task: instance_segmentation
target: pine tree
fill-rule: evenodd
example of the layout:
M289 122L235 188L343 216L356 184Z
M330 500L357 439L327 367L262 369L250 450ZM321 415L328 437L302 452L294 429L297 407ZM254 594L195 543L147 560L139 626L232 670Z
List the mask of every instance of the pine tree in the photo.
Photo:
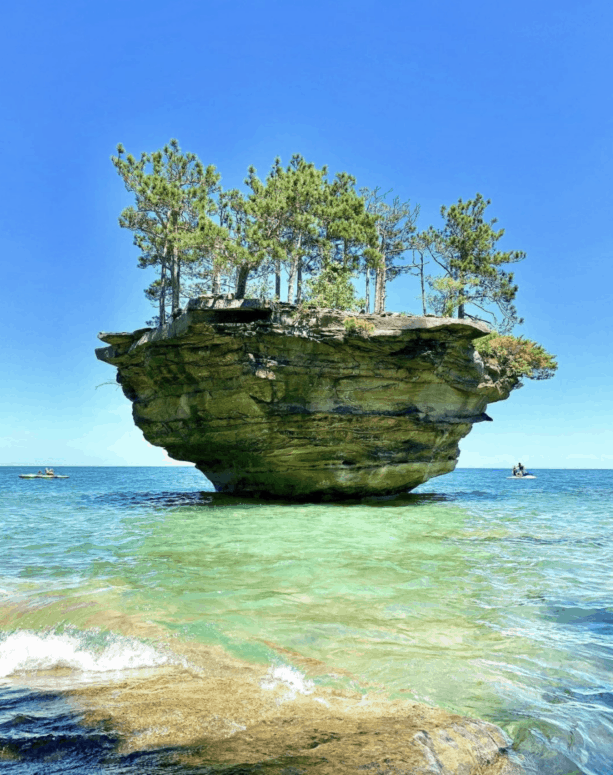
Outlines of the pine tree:
M258 178L255 168L250 167L245 183L251 191L247 199L246 211L252 219L247 230L247 239L252 251L257 257L257 263L268 262L275 275L275 297L280 299L281 287L281 270L284 265L288 273L287 301L293 302L300 299L303 264L308 249L309 239L317 234L317 205L323 195L323 189L327 168L317 169L312 163L308 163L299 155L294 155L287 167L283 168L279 158L275 159L272 169L263 182Z
M508 333L515 324L523 322L518 316L513 302L517 291L513 274L501 268L503 264L519 262L526 254L520 251L498 251L495 244L503 237L504 230L492 228L497 220L486 221L484 217L485 210L491 202L478 193L473 200L462 201L450 206L441 208L441 214L445 221L444 227L437 229L431 227L420 235L420 239L435 263L444 270L444 276L427 278L434 293L432 299L437 313L452 316L456 310L458 318L484 319L466 312L466 307L471 305L487 316L502 333ZM497 308L500 318L490 309L492 304Z
M202 258L202 241L198 241L197 230L200 222L209 219L216 209L214 198L220 177L213 166L205 168L194 153L182 153L177 140L173 139L160 151L141 154L140 160L127 153L120 143L117 147L117 156L110 157L128 191L135 195L136 205L125 208L119 219L120 226L134 232L134 242L141 251L140 267L159 266L161 276L145 291L149 298L158 300L160 325L166 321L167 289L171 290L171 310L174 315L179 310L181 294L181 269L184 264Z
M414 260L400 266L396 262L412 248L412 241L416 228L415 224L419 213L419 205L412 207L409 201L403 202L397 197L390 203L385 202L386 194L380 194L378 187L371 191L365 187L359 191L366 200L366 210L376 218L377 248L382 258L374 267L375 282L374 303L374 313L379 314L385 312L387 283L404 273L415 271L417 266ZM368 312L370 303L370 286L371 268L367 264L364 268L366 276L366 303Z
M367 211L365 199L355 189L356 181L354 177L344 172L338 173L330 184L326 180L324 195L319 204L318 215L318 233L311 238L310 256L307 265L310 274L318 277L316 281L322 290L324 281L319 279L325 277L330 284L338 284L338 291L330 290L333 298L355 298L355 293L348 295L348 284L355 276L362 263L370 268L379 267L382 257L378 249L378 240L375 216Z

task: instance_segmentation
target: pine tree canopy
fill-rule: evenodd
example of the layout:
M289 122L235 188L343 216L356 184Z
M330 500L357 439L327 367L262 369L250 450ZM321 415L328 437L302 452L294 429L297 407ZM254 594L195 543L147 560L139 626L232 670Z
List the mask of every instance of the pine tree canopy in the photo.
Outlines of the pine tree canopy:
M120 144L112 161L134 201L120 213L119 225L132 231L140 268L154 269L158 275L144 292L158 308L156 324L164 324L191 295L203 293L233 293L239 298L251 293L280 299L284 286L287 301L331 306L340 309L370 308L371 282L374 286L374 312L385 312L387 285L403 274L419 277L421 312L485 320L504 335L521 322L514 305L517 287L507 265L523 260L525 253L515 250L503 251L497 248L505 230L495 228L496 219L487 220L485 213L490 203L482 195L441 208L443 225L416 232L419 207L376 189L356 188L356 178L345 171L330 177L327 166L318 167L296 153L285 167L277 156L264 179L249 165L243 189L221 187L221 176L213 165L205 166L194 153L183 152L174 138L160 150L135 157ZM364 298L358 299L359 282L364 282Z
M491 202L478 193L473 200L458 200L457 204L441 208L441 215L444 220L444 226L437 229L431 226L419 236L420 242L435 264L444 271L442 276L428 276L428 283L434 292L430 300L435 311L442 314L486 320L504 333L508 333L514 325L522 322L513 303L518 289L512 273L500 267L505 264L515 263L526 258L523 251L499 251L496 244L504 236L504 230L493 228L498 219L486 221L484 215ZM467 306L479 311L473 314L467 312Z

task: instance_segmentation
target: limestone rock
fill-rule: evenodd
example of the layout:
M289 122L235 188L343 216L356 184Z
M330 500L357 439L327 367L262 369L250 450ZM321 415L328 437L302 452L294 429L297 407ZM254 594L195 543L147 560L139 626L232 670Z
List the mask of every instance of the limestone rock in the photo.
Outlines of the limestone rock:
M472 346L472 340L488 332L486 325L463 319L405 316L394 313L354 316L331 310L301 310L290 304L218 297L201 297L190 301L186 310L171 323L156 329L140 329L131 333L103 333L98 336L110 346L96 350L97 358L118 367L117 379L133 406L134 421L150 443L162 447L175 459L194 462L219 491L294 499L341 499L406 492L433 477L454 470L459 452L458 444L476 422L490 419L485 412L487 403L506 399L516 382L499 373L494 363L484 363Z
M287 684L270 685L270 675L261 664L247 663L214 647L192 642L172 645L184 659L142 677L132 676L124 681L84 685L70 693L83 709L86 722L94 726L102 722L117 735L120 753L126 755L147 749L165 753L169 771L182 770L210 775L355 775L360 772L372 775L527 775L505 732L487 721L460 716L445 709L318 684L306 693L288 691Z

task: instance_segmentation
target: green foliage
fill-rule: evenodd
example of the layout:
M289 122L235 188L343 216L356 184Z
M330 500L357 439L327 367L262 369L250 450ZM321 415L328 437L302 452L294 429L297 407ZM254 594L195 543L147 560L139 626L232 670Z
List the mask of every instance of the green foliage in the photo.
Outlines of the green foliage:
M367 212L374 217L377 235L376 253L364 254L364 268L367 278L367 292L366 307L369 312L369 279L372 269L375 277L374 312L378 314L385 311L386 291L388 282L403 274L418 271L418 266L414 259L404 264L396 263L412 249L413 237L416 230L416 222L419 211L419 205L412 207L409 201L401 202L398 196L390 202L385 201L387 194L380 194L378 187L371 191L367 188L360 189L360 193L365 199Z
M319 168L296 153L284 167L278 157L263 181L249 166L244 191L221 189L221 176L213 166L205 167L194 153L184 153L175 139L160 150L135 158L120 145L111 160L135 202L120 213L119 224L133 232L141 268L155 267L159 274L144 292L160 310L153 323L165 324L168 312L177 314L182 300L201 293L235 293L236 297L280 298L282 271L287 277L287 300L304 306L356 312L369 307L370 279L375 279L375 313L385 312L386 284L402 274L416 274L420 279L423 314L427 314L426 280L430 289L428 304L437 315L484 320L501 332L478 340L477 347L485 356L496 358L506 370L519 378L546 379L558 368L554 358L535 342L508 336L514 324L521 322L514 305L517 288L512 274L503 267L526 257L521 251L500 251L497 246L505 231L493 228L497 219L486 220L485 211L491 202L480 195L440 209L444 226L415 232L419 207L399 200L388 201L378 188L356 190L356 178L343 171L330 180L327 166ZM356 318L346 318L346 330L367 335L369 325ZM354 283L361 272L366 278L366 299L358 298ZM424 268L429 263L441 271L426 278Z
M353 311L360 310L364 300L356 298L356 291L352 281L354 274L352 269L340 263L329 262L317 276L307 281L304 297L305 306L313 306L319 308Z
M519 337L495 333L474 340L475 349L482 355L494 359L500 366L503 372L519 379L525 378L537 380L543 380L553 377L558 367L555 356L549 353L538 343ZM521 380L517 386L521 386Z
M181 284L181 266L198 260L202 245L195 238L198 222L216 211L213 196L217 190L220 177L213 166L205 168L194 153L182 153L177 140L173 139L160 151L142 154L138 160L126 151L120 143L117 147L117 156L110 157L127 190L135 195L135 205L125 208L119 218L119 225L134 232L134 243L140 250L139 266L143 267L160 266L160 278L146 290L148 297L159 303L159 322L165 322L168 287L171 292L171 312L176 312L180 307Z
M249 298L256 298L264 300L271 298L272 293L270 277L266 274L262 273L257 276L251 278L247 284L246 291L246 296Z
M334 263L355 269L363 256L372 261L377 259L375 219L367 213L364 200L355 192L355 179L346 173L338 173L333 181L329 182L327 167L317 168L299 155L294 155L286 169L276 159L265 181L259 179L254 168L249 167L249 175L245 182L251 192L247 198L246 211L251 219L247 234L255 265L268 265L275 274L275 297L280 298L281 268L287 268L288 278L287 301L299 302L303 295L303 275L315 276Z
M368 338L375 330L375 325L366 320L350 317L352 318L345 318L343 322L345 328L348 334L352 334Z
M159 307L158 321L165 323L167 306L175 313L190 292L214 294L233 290L239 299L249 292L266 293L270 278L274 278L274 296L280 299L282 270L287 271L288 301L302 302L304 295L311 304L349 310L358 308L353 282L359 270L367 276L365 308L369 308L370 278L375 273L375 312L385 312L386 283L409 271L420 276L423 311L426 315L425 256L430 255L444 274L429 278L431 308L440 315L478 318L480 313L498 323L489 306L496 306L503 316L497 327L505 334L519 321L513 302L517 290L512 274L501 269L501 265L523 259L524 253L498 251L495 245L504 233L483 218L488 202L481 196L440 209L446 224L415 234L419 208L396 198L389 203L378 188L356 190L356 179L343 171L329 181L327 166L319 168L295 154L285 168L277 157L265 181L259 179L253 166L248 171L246 195L235 189L222 191L219 174L212 165L205 168L195 154L182 152L177 141L172 139L162 150L133 157L120 144L112 160L125 185L135 197L135 204L123 210L119 225L134 232L134 243L140 249L139 266L159 268L159 276L146 290L147 297ZM470 305L481 311L476 316L465 311Z
M474 287L478 284L478 279L469 277L462 280L447 276L439 276L437 277L429 278L429 284L434 293L428 295L428 302L436 314L445 317L453 317L456 310L459 306L464 305L470 301L469 288Z
M526 254L520 251L498 251L496 245L504 233L504 229L494 230L495 219L487 222L484 217L485 211L491 202L478 193L473 200L461 201L451 206L441 208L441 214L445 221L444 227L436 229L432 226L419 236L419 242L444 272L443 277L429 277L428 281L434 293L431 301L437 313L451 315L456 308L458 318L469 317L484 320L478 315L484 315L504 333L509 333L515 324L522 322L513 303L517 290L513 280L513 274L501 268L503 264L512 263L522 260ZM476 315L466 313L466 306L476 307L480 312ZM496 314L490 308L491 304L498 309Z

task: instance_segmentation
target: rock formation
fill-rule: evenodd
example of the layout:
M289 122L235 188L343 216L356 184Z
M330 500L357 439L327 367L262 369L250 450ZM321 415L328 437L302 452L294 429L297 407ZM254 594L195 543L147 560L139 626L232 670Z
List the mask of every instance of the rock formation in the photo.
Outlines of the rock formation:
M204 651L190 645L179 649L190 657L184 662L143 678L134 675L124 682L112 681L102 686L86 685L71 692L71 697L79 702L91 727L104 724L105 734L114 733L121 755L157 753L158 773L164 765L171 772L187 772L214 775L448 775L527 775L524 758L514 751L506 734L497 726L481 720L463 717L439 708L321 686L307 694L289 693L287 685L267 686L263 666L241 662L213 650L209 659L203 663Z
M288 304L221 297L201 297L188 302L187 309L168 325L125 333L103 333L98 336L110 346L96 350L97 358L118 367L117 379L133 406L134 421L150 443L162 447L175 459L194 462L219 491L304 500L355 498L405 492L434 477L454 470L459 453L458 444L476 422L490 419L485 413L487 403L506 399L516 382L499 373L494 363L484 363L472 346L472 340L488 332L486 325L464 319L406 316L397 313L357 315L327 310L304 310Z

